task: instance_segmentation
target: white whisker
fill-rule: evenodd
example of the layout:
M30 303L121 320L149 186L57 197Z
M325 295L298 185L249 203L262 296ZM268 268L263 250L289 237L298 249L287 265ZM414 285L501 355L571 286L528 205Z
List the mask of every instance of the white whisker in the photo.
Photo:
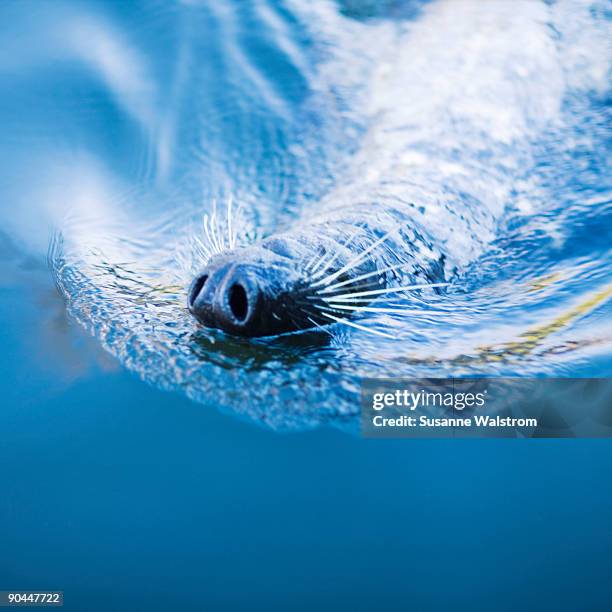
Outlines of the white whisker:
M209 248L204 244L200 238L196 236L195 238L194 236L194 241L196 248L200 250L204 256L208 259L210 259L212 255Z
M323 248L322 252L317 251L314 257L310 261L306 268L309 272L311 281L324 273L328 266L329 265L324 263L326 258L330 252ZM344 246L347 246L357 233L360 230L356 230L344 243ZM340 251L336 250L332 255L330 259L331 263L337 257ZM322 268L318 274L314 275L314 273L322 267ZM316 262L316 265L312 265Z
M316 321L310 317L306 318L316 327L321 331L322 331L330 335L332 335L331 334L330 330L329 330Z
M375 298L367 297L357 298L349 300L339 300L344 302L357 303L355 304L361 303L365 305L372 303ZM405 297L401 296L399 298L391 299L383 301L386 304L402 304L406 302ZM320 300L324 298L318 296L305 296L311 300ZM332 301L326 298L325 303L329 303Z
M438 315L449 314L442 311L438 311L419 309L410 309L394 308L380 307L358 306L353 306L345 304L341 304L329 303L328 306L334 309L347 310L355 312L385 313L407 315L419 315L434 314ZM326 309L325 305L318 308Z
M204 230L210 246L211 253L215 253L216 251L215 244L212 238L211 233L209 226L209 217L208 215L204 215L203 222Z
M390 287L381 289L331 296L327 297L319 296L306 296L310 299L318 299L326 301L350 301L355 298L365 296L382 295L392 293L396 293L425 288L436 288L448 286L450 283L435 283L433 284L423 284L411 285L400 287Z
M317 250L316 254L309 261L305 266L305 270L310 273L311 272L310 268L315 262L318 258L319 261L317 265L314 269L318 268L318 267L325 256L327 254L325 250L324 249L321 253Z
M304 270L308 273L309 269L320 256L320 252L318 248L314 255L307 262L304 267Z
M220 253L221 251L219 247L218 241L216 237L216 233L215 229L216 225L215 213L213 212L208 218L208 223L210 231L211 239L212 244L215 252Z
M313 284L312 287L316 287L322 285L326 285L342 274L350 270L363 260L370 252L376 248L392 234L396 232L399 228L397 227L392 230L376 241L350 261L346 265L336 272Z
M318 273L314 274L318 269L323 261L325 254L324 254L316 268L312 272L311 276L311 280L315 280L325 273L336 260L339 256L341 252L340 249L337 249L330 259L323 266ZM357 236L363 229L360 225L349 237L343 244L343 247L346 248L352 243Z
M232 239L232 196L230 195L228 199L227 210L227 230L229 250L233 248Z
M408 267L415 265L412 261L408 263L406 263L388 267L381 270L377 270L361 275L357 277L340 282L327 287L320 291L321 294L328 293L339 288L348 284L351 284L361 280L364 280L373 276L377 275L381 275L385 273Z
M219 253L223 252L224 249L222 241L222 237L219 226L217 215L217 203L216 199L213 199L213 210L211 218L211 223L213 234L214 235L218 250Z
M331 319L338 323L346 325L357 329L363 331L387 338L394 339L396 338L389 334L376 330L370 329L366 327L349 320L337 317L331 314L325 312L321 312L321 316L322 315Z
M218 252L218 243L216 239L215 230L216 221L215 217L216 209L216 204L213 199L213 208L208 218L209 226L211 234L211 238L216 252Z

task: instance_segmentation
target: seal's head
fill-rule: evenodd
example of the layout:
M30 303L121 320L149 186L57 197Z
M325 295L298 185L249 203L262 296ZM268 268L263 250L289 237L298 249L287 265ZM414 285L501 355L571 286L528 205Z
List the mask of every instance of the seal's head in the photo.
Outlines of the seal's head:
M317 305L317 292L309 272L309 264L320 249L322 258L332 252L333 266L325 270L326 275L338 270L346 263L350 252L333 255L333 248L339 249L337 243L322 245L320 241L315 245L311 242L284 238L270 238L257 245L233 249L215 256L196 277L191 285L188 296L188 308L198 321L207 327L222 329L231 334L251 337L275 335L299 330L330 322L329 318L323 318ZM356 267L351 272L355 274L363 271L364 267Z
M189 291L188 304L190 311L200 323L208 327L218 328L233 334L247 336L263 336L277 334L309 326L307 318L303 316L302 294L303 284L294 266L261 247L248 247L234 250L214 258L194 280Z

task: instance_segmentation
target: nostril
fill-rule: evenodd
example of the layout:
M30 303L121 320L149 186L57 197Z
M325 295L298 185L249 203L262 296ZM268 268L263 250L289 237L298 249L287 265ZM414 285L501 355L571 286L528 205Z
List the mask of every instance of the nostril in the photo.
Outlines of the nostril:
M248 312L248 299L246 291L242 285L237 283L232 285L229 291L229 305L233 315L239 321L244 321Z
M188 301L189 307L193 307L194 304L198 296L203 288L205 284L208 279L208 275L204 274L199 277L193 282L189 295Z

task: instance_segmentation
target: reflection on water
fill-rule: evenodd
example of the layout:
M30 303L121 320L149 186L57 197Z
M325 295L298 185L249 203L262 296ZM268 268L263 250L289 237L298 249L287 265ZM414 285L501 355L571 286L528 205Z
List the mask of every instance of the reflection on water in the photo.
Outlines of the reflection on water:
M40 255L51 241L51 266L70 313L128 368L162 389L180 390L197 401L223 406L276 428L308 427L354 414L360 376L493 374L601 375L609 372L612 337L610 290L612 212L608 146L609 25L602 2L491 3L485 11L479 2L385 3L214 2L38 4L35 12L26 2L2 5L0 68L0 110L4 132L0 152L3 232L19 256ZM426 211L421 214L460 269L447 293L379 300L378 306L406 307L410 315L363 313L360 324L393 335L393 340L340 326L289 336L248 341L199 328L185 310L186 286L203 261L197 243L203 214L230 197L242 208L241 233L246 241L302 223L330 203L349 207L356 196L414 201Z

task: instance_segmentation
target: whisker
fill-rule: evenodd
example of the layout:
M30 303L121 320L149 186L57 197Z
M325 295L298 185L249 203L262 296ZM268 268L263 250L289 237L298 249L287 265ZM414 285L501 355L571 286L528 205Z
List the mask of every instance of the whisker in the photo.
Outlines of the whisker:
M393 336L385 333L378 330L374 330L358 324L352 321L342 318L337 317L331 314L325 312L321 312L321 315L333 320L338 323L346 325L357 329L369 333L391 339L397 339Z
M361 290L366 290L373 289L380 286L372 282L365 281L354 286L350 288L354 293ZM332 298L336 297L332 294L323 296L319 293L314 293L316 294L312 294L312 299L319 297L322 299L324 298ZM345 291L341 289L340 292Z
M212 238L211 233L209 226L209 215L204 215L203 221L204 229L206 235L209 243L210 245L211 253L215 254L216 250L215 244Z
M318 268L322 259L326 256L327 252L323 246L322 250L318 249L316 251L312 258L308 261L304 267L304 270L308 272L308 273L312 272L311 268L315 263L318 260L317 266L314 267L314 269Z
M349 310L355 312L387 313L391 314L414 315L420 315L433 314L440 315L449 314L442 311L437 311L421 309L416 310L412 309L391 308L383 307L355 306L341 304L329 303L328 306L336 310ZM326 309L326 306L320 306L321 309Z
M213 206L214 208L215 235L220 253L224 251L225 249L223 241L223 235L221 231L217 209L217 202L215 198Z
M310 322L321 331L327 333L328 335L332 335L329 329L326 328L322 325L310 317L307 317Z
M310 273L311 271L310 269L317 259L319 260L317 265L314 269L316 270L326 255L327 253L323 248L323 251L321 252L317 250L315 254L311 259L305 266L305 270Z
M213 209L208 218L209 226L211 234L211 238L216 252L219 252L218 243L216 239L215 228L216 223L215 214L215 206L213 200Z
M360 262L373 250L386 240L392 234L400 228L396 227L376 241L350 261L343 267L339 270L310 286L315 287L322 285L326 285L342 274L353 268Z
M359 298L351 299L349 303L362 303L366 305L373 302L373 298L368 297ZM405 297L398 297L400 298L385 300L384 303L387 304L401 304L406 302ZM305 296L312 300L323 299L322 297L316 296ZM330 300L325 299L325 303L330 303ZM327 296L330 297L334 296Z
M216 197L213 201L213 210L211 218L211 225L213 230L213 234L215 238L217 245L219 253L223 252L224 248L222 241L222 237L219 226L217 215L217 202Z
M194 239L193 238L196 248L196 249L200 250L207 259L210 259L212 255L209 249L202 241L199 237L195 236Z
M232 196L230 195L228 199L227 208L227 230L229 250L233 248L232 239Z
M324 273L340 254L340 250L333 251L331 256L326 263L325 260L330 252L323 248L322 252L317 252L309 264L309 266L315 262L318 258L316 265L309 270L310 274L310 279L311 281ZM359 232L361 228L359 226L355 231L355 232L348 236L346 240L342 243L344 247L348 246L350 243ZM320 267L321 269L318 274L314 274Z
M412 266L414 265L413 261L408 263L406 263L388 267L381 270L377 270L359 276L355 278L350 279L334 284L323 289L318 293L328 293L343 286L377 275L381 275L385 273Z
M451 283L436 283L432 284L427 284L411 285L400 287L391 287L367 291L337 295L327 297L314 295L312 296L306 296L310 299L318 299L326 301L350 301L357 297L376 295L382 295L391 293L395 293L425 288L436 288L448 286Z
M311 280L315 280L327 271L336 260L339 256L341 252L340 249L337 249L330 259L329 259L317 274L313 274L319 268L324 258L325 254L324 254L316 268L312 272L311 276ZM343 244L343 247L348 247L352 243L359 233L363 230L362 226L357 226L357 228L347 239Z

